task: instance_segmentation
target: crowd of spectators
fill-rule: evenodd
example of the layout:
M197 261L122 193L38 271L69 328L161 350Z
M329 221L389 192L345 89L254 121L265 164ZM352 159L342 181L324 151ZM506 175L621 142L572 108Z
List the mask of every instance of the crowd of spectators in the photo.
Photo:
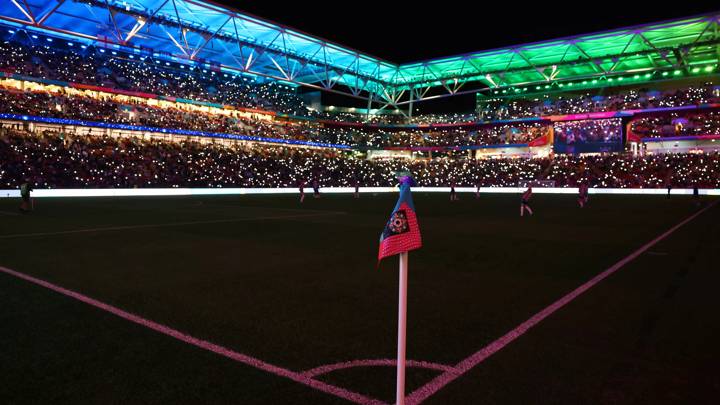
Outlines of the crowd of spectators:
M214 102L248 108L259 108L296 115L308 115L309 111L302 99L292 87L273 81L261 83L254 78L224 73L218 69L199 65L191 66L163 61L152 54L139 55L123 54L105 48L56 42L52 44L38 40L34 44L6 41L0 42L0 71L29 76L40 79L57 80L189 99Z
M181 108L153 106L140 102L126 101L122 102L109 97L98 97L68 96L61 91L56 93L44 92L21 92L4 90L0 86L0 113L6 113L83 120L107 122L162 128L182 129L209 132L230 133L270 138L308 140L323 142L318 131L311 131L312 125L306 121L282 121L263 119L253 119L252 115L243 115L231 110L226 110L221 113L204 112L199 110L193 111Z
M326 126L320 129L321 138L328 139L338 142L348 142L352 145L366 148L383 147L398 147L402 146L421 147L468 146L479 145L518 144L527 143L548 133L548 124L533 123L529 124L520 123L511 125L505 124L479 127L470 129L460 128L407 129L393 130L378 128L361 128Z
M479 120L490 121L553 115L704 104L709 103L720 103L720 85L711 82L704 84L669 90L623 90L610 94L596 94L589 92L556 96L551 95L511 99L491 99L480 102L477 113L435 114L416 115L410 119L401 114L382 114L369 116L347 112L333 111L317 112L307 107L297 90L286 84L226 73L209 63L189 65L164 60L154 53L128 54L101 47L73 44L60 40L49 42L24 36L0 42L0 71L30 76L40 79L59 80L203 101L208 101L240 107L258 108L295 115L355 122L366 122L392 125L397 124L465 123Z
M553 115L578 114L597 112L641 109L695 105L711 103L720 103L720 84L709 82L702 85L662 91L658 90L624 90L615 94L599 95L588 92L580 95L538 96L534 98L514 99L494 99L481 102L478 107L478 114L481 120L498 120L524 118Z
M585 120L559 122L554 125L555 135L555 142L569 145L577 143L619 143L622 139L622 122L619 118L609 119Z
M321 119L313 120L258 118L232 110L192 107L170 102L152 104L146 99L96 92L92 94L66 88L39 91L40 85L23 92L16 88L0 88L0 112L247 135L271 138L305 140L355 146L368 149L387 147L439 147L528 143L549 133L548 123L509 123L467 127L429 128L388 128L393 125L456 124L566 114L720 103L720 87L712 83L665 91L633 90L604 95L583 94L509 100L491 100L481 103L477 114L432 114L409 118L401 114L367 115L336 111L317 112L306 107L296 89L282 83L229 74L210 64L189 65L169 62L150 52L127 54L100 47L63 42L32 41L28 36L23 43L12 40L0 41L0 71L41 78L266 110ZM308 149L245 143L225 144L187 140L183 142L32 132L0 129L0 187L13 188L26 179L39 188L78 187L295 187L301 182L317 179L323 187L350 186L357 180L363 186L392 186L397 171L411 171L421 186L512 186L543 180L562 186L575 186L582 181L598 187L691 187L718 187L720 183L720 156L716 154L671 154L634 157L625 154L581 156L560 155L541 159L471 159L466 152L434 154L435 158L366 160L355 153L329 149ZM720 113L713 111L642 117L634 120L629 127L635 135L654 137L693 135L720 135ZM590 143L621 143L622 135L620 119L558 122L554 124L556 143L567 145ZM322 119L379 124L380 127L328 125Z
M533 159L509 158L480 160L457 156L453 158L367 160L351 152L329 149L309 149L241 143L226 145L216 143L182 142L101 136L81 136L50 132L40 134L0 128L0 188L15 188L24 181L30 181L38 188L135 187L296 187L303 181L317 180L322 187L353 186L356 180L362 186L394 186L397 171L410 171L420 186L517 186L536 181L553 182L557 187L576 186L580 182L587 182L594 187L640 187L655 188L665 186L715 188L720 187L720 154L666 154L635 157L621 154L576 156L566 155Z
M695 136L720 135L720 112L716 111L708 111L710 112L688 114L680 115L676 113L660 116L644 117L632 121L630 129L636 135L643 137L653 137L657 138L683 136Z
M307 140L318 142L365 147L414 146L448 146L526 143L546 133L548 126L537 123L527 124L506 124L470 129L463 128L422 130L418 129L392 130L380 128L357 128L337 126L324 126L312 121L296 120L278 120L256 119L227 110L220 112L189 111L180 108L153 106L136 101L121 101L110 95L103 97L69 96L62 90L55 92L24 92L4 90L0 86L0 113L6 113L118 123L155 127L239 134L269 138Z
M449 124L458 124L478 121L478 117L476 113L448 113L444 114L423 114L414 116L408 120L410 123L423 125L440 123Z

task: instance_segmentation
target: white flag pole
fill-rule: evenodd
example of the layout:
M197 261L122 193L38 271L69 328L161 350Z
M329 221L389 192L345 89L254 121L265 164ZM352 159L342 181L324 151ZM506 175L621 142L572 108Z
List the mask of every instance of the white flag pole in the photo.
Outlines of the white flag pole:
M405 377L406 355L406 328L407 306L407 290L408 268L408 252L404 252L399 254L399 288L398 323L398 336L397 359L397 372L396 395L396 405L405 405Z

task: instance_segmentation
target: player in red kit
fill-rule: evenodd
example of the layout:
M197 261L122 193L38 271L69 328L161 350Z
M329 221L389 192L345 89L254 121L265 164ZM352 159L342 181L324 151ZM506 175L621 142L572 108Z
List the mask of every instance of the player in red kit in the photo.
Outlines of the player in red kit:
M459 200L459 196L458 196L455 188L456 186L456 182L453 180L450 185L451 190L450 191L450 201L455 201Z
M589 189L587 184L583 183L579 185L578 205L582 208L586 205L589 199L588 192Z
M303 203L305 197L304 188L306 183L304 179L303 181L302 178L299 183L300 201L300 203Z
M521 199L520 214L521 218L524 214L524 211L527 210L530 215L533 215L533 212L529 205L529 201L532 196L532 186L529 186L527 190L523 193Z

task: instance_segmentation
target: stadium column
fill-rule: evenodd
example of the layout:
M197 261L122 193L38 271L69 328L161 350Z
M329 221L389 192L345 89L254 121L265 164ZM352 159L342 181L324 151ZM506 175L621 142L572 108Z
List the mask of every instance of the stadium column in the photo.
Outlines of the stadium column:
M368 101L366 115L366 119L368 119L369 121L370 115L370 111L372 107L373 96L374 94L371 90L369 94Z
M414 90L411 86L410 91L410 96L408 111L408 117L411 118L413 117L413 113L414 97Z
M621 120L621 126L620 124L621 132L621 140L624 150L624 148L627 143L628 130L630 129L631 121L631 117L622 117Z

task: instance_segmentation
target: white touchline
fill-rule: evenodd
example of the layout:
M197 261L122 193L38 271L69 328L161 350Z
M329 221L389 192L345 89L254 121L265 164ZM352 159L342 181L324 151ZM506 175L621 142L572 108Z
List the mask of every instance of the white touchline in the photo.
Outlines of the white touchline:
M254 217L229 219L225 219L198 221L176 222L172 223L135 225L94 228L49 232L30 233L18 234L0 235L0 239L6 239L27 237L48 236L99 232L110 231L116 231L149 228L156 228L182 226L205 224L226 223L263 220L292 219L345 214L344 212L326 212L324 213L316 213L310 214Z
M274 375L292 380L322 392L336 396L358 404L369 405L383 405L382 401L315 379L310 376L268 363L259 359L187 334L170 327L142 317L76 292L14 270L0 266L0 272L18 278L61 294L136 324L165 335L190 345L206 350L235 361L264 371Z
M299 189L295 187L285 188L175 188L85 189L38 189L33 194L33 198L96 197L149 197L174 196L251 195L285 194L292 195L299 194ZM668 190L661 188L590 188L589 194L599 194L666 195ZM539 187L534 189L536 194L577 194L578 189L569 187ZM519 193L525 190L521 187L480 187L480 193ZM350 194L355 192L354 187L321 187L320 192L324 194ZM399 190L394 187L360 187L359 193L393 193ZM417 193L429 192L434 193L446 193L450 192L450 187L417 187L412 189ZM20 198L20 193L18 189L11 190L0 190L0 198ZM671 189L671 195L693 195L693 189ZM698 191L702 195L720 195L720 189L703 189ZM476 193L476 187L456 187L457 193Z
M705 211L714 206L720 201L715 201L684 220L649 242L601 273L539 312L509 332L455 365L451 370L446 371L413 392L406 399L407 405L415 405L419 404L451 382L458 378L524 334L530 329L561 308L636 258L650 248L673 233L678 229L694 219Z

